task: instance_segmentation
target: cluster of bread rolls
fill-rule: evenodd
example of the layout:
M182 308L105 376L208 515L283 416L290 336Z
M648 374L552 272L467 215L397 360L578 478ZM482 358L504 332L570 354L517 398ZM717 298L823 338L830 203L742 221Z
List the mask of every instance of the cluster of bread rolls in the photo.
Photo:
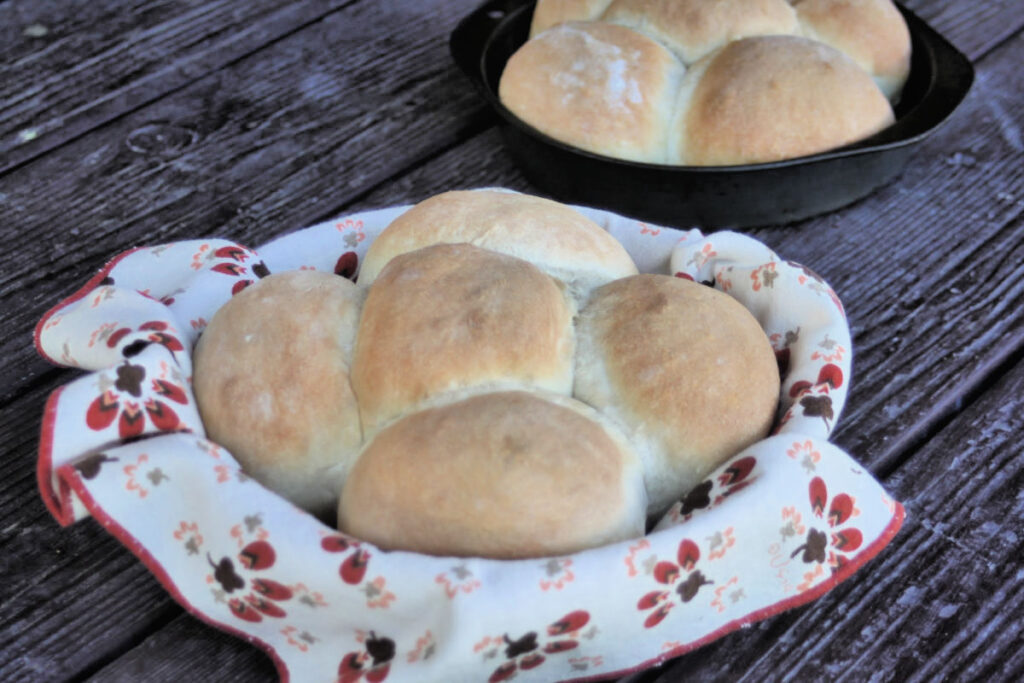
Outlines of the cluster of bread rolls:
M436 195L405 212L378 236L366 254L357 284L335 275L300 270L271 275L240 292L217 312L194 349L194 389L208 436L228 448L247 472L297 504L318 513L337 505L339 529L382 547L434 554L507 558L561 554L643 535L648 514L659 514L727 458L765 435L775 415L780 383L774 353L758 322L728 294L669 275L640 274L626 250L602 228L569 207L539 197L496 191L468 191Z
M548 136L600 155L656 164L709 166L768 162L821 152L866 138L894 122L893 108L910 71L910 33L900 12L890 0L538 0L532 21L530 39L508 60L499 85L499 98L513 114Z

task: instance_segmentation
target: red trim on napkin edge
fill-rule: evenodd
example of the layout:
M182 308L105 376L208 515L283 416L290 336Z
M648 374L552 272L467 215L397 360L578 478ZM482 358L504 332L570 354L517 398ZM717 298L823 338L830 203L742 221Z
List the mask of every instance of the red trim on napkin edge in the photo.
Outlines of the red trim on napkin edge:
M586 677L565 679L574 683L582 683L588 681L599 681L614 677L640 672L697 649L742 627L814 601L848 578L885 548L899 531L905 518L905 509L899 502L895 502L894 516L878 538L828 579L808 590L738 618L697 640L670 650L659 656L631 668Z
M155 557L125 529L115 520L94 500L72 464L64 464L57 470L60 481L74 491L93 517L110 533L142 562L175 601L194 617L208 625L257 646L268 654L275 666L282 683L289 683L290 673L285 662L280 657L273 646L257 637L222 622L216 620L192 605L179 591L167 572Z
M71 491L62 477L57 480L58 489L54 490L52 459L52 447L58 400L65 387L61 386L51 393L45 405L41 433L37 466L37 482L43 502L53 517L64 527L70 526L74 521L71 505Z
M117 255L107 262L94 276L72 295L62 300L46 312L35 326L33 333L33 343L38 353L46 360L56 365L67 367L67 365L52 358L41 348L40 339L43 327L49 319L59 310L87 296L110 272L118 263L129 255L144 248L142 247L135 247Z

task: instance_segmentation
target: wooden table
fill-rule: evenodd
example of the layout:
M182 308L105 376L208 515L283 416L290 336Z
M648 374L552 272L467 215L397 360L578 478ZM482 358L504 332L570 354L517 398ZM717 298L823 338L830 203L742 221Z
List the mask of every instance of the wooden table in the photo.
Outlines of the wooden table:
M0 488L0 680L272 680L276 674L266 655L187 616L133 556L91 520L61 530L40 503L34 472L41 415L46 395L76 374L41 361L31 346L31 329L47 308L82 284L109 256L133 245L219 235L248 245L353 210L416 201L443 190L492 184L533 191L502 149L495 122L448 56L447 35L476 0L190 0L0 0L0 350L0 439L5 445ZM892 545L857 575L820 600L737 632L636 680L867 679L1021 680L1024 676L1024 362L1024 10L1019 1L912 0L908 5L968 55L978 71L974 89L955 116L925 142L897 181L849 208L801 223L750 231L785 257L810 264L833 285L846 304L855 340L855 385L834 440L862 461L907 508L907 521Z

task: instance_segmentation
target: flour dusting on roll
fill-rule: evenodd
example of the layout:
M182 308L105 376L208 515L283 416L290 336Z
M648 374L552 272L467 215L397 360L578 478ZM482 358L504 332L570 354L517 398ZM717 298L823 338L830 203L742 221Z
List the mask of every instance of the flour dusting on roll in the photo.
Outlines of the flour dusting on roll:
M673 166L730 166L773 162L824 152L866 139L895 122L892 104L898 101L910 72L911 40L906 22L892 0L613 0L601 11L596 1L540 0L531 37L508 60L498 86L498 96L511 113L541 133L584 151L621 160Z
M767 434L775 416L780 384L774 352L760 325L748 310L730 296L706 286L670 276L645 274L619 280L597 290L579 318L574 396L595 407L621 425L643 459L651 514L661 513L718 465Z
M436 555L518 558L560 555L643 535L646 503L640 461L620 433L591 408L564 396L516 391L482 394L410 414L381 431L367 446L345 484L339 505L339 529L386 549L401 549Z
M349 370L363 293L350 281L336 275L310 271L290 271L265 277L240 292L220 308L203 332L194 351L194 391L207 436L227 448L247 473L295 504L313 512L327 512L335 506L342 481L361 446L362 437L359 414L349 380Z
M598 22L577 22L558 25L527 42L508 60L499 84L499 98L513 114L545 134L585 150L629 160L666 164L666 137L678 84L684 72L683 64L659 42L626 27Z
M649 0L614 0L600 20L628 26L653 37L678 55L685 64L689 65L730 41L750 36L767 35L798 34L800 29L794 9L784 0Z

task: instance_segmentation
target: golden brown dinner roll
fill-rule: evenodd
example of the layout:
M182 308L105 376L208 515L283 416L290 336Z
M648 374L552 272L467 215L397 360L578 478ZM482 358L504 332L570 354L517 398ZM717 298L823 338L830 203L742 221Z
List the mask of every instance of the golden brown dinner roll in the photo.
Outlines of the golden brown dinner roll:
M640 462L626 441L593 410L569 398L516 391L483 394L410 414L386 427L366 447L343 487L338 512L339 530L382 547L440 555L516 558L558 555L643 535L645 500Z
M750 36L799 33L799 25L793 8L784 0L648 0L614 0L600 20L631 27L654 38L676 53L685 64L691 64L730 41Z
M227 448L246 472L271 489L309 511L322 512L333 508L344 477L361 445L361 429L355 397L349 384L349 363L359 316L361 292L352 282L336 275L310 271L292 271L268 276L240 292L220 308L202 334L194 350L194 390L204 426L210 439Z
M767 36L736 40L697 63L685 76L680 93L679 113L673 127L673 162L686 165L731 165L772 161L817 153L863 139L890 125L894 119L890 104L869 75L840 52L821 43L795 36Z
M574 344L572 326L574 310L558 282L523 260L464 244L438 244L392 258L371 287L361 317L352 367L352 382L367 436L386 421L408 412L433 395L467 386L502 386L537 387L568 395L571 391Z
M597 19L610 4L611 0L538 0L534 9L529 37L533 37L547 29L559 24L571 21L587 21Z
M499 97L506 107L519 118L545 134L584 150L628 160L656 163L666 163L666 137L679 82L684 72L681 62L661 44L629 28L600 22L575 22L561 24L542 33L522 46L507 62L499 84Z
M805 36L825 43L844 53L872 76L884 94L891 100L896 100L909 74L910 68L911 42L909 31L901 13L890 0L798 0L794 5Z
M605 413L624 429L644 463L650 513L659 513L688 491L721 462L765 436L774 418L780 385L776 361L768 339L751 313L732 297L709 287L671 276L644 274L616 281L596 290L580 317L577 328L575 396Z
M389 260L400 254L438 243L466 243L527 260L548 274L565 282L576 296L609 281L636 273L636 266L622 245L599 226L568 206L543 198L511 192L480 190L446 192L421 202L392 222L370 246L359 273L360 286L372 283Z

